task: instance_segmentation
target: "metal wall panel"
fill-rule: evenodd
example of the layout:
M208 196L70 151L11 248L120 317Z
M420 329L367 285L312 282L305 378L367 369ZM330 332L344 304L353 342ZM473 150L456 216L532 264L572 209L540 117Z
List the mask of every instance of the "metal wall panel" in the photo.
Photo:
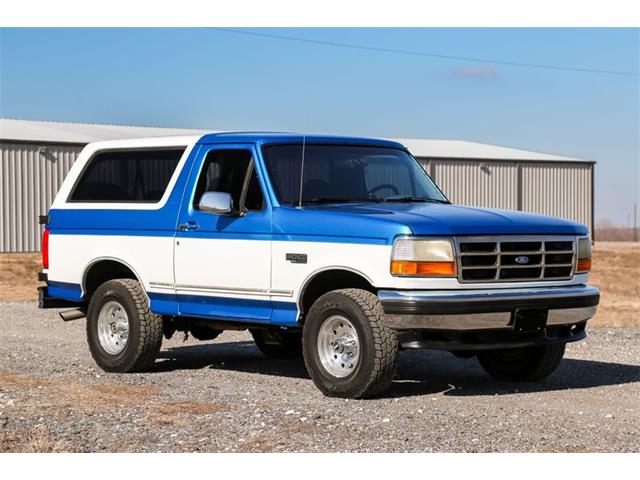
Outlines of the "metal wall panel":
M456 204L476 206L491 208L518 209L518 191L517 166L515 162L501 161L496 162L471 160L435 160L431 160L430 172L438 185L452 202Z
M575 221L587 225L593 232L592 217L592 178L593 170L591 164L543 162L545 163L522 163L522 210L550 215Z
M431 163L430 159L426 158L416 158L416 159L423 169L429 174L430 174L430 167Z
M79 145L47 144L37 144L2 141L0 145L0 252L28 252L39 251L41 247L41 227L38 223L38 216L46 214L63 180L83 147Z

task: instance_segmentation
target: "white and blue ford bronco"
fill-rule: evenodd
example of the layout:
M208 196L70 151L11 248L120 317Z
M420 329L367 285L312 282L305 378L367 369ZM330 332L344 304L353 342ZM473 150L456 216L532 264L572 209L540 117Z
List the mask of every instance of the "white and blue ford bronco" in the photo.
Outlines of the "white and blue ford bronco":
M497 380L540 381L552 373L561 361L566 343L584 339L586 322L595 314L600 292L587 284L592 252L586 226L535 214L452 205L402 144L384 140L266 133L226 133L192 137L173 137L89 143L72 167L47 215L43 217L43 268L39 299L40 308L71 308L60 313L64 320L85 318L90 353L101 368L111 372L141 371L152 366L163 341L179 330L201 340L212 340L224 330L249 330L265 356L302 356L314 384L326 395L360 399L381 394L392 382L399 350L411 348L445 349L460 357L476 356L484 369Z

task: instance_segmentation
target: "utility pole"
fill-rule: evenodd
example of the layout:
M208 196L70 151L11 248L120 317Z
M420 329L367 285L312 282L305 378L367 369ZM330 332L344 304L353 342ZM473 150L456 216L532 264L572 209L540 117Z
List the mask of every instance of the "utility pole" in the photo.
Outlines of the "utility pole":
M638 219L637 214L637 210L638 204L636 203L638 202L634 203L634 217L633 228L634 228L633 232L633 236L634 242L638 242L638 227L637 223Z

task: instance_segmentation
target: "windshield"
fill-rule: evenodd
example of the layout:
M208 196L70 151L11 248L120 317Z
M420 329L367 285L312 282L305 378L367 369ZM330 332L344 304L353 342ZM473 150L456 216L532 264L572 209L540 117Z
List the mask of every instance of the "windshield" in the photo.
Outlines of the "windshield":
M267 168L274 190L281 204L297 205L300 198L300 187L302 183L302 204L367 201L373 202L392 201L427 201L441 203L449 203L433 182L415 160L405 151L393 148L360 146L306 144L304 155L304 171L301 183L302 144L293 145L272 145L264 148L264 155Z

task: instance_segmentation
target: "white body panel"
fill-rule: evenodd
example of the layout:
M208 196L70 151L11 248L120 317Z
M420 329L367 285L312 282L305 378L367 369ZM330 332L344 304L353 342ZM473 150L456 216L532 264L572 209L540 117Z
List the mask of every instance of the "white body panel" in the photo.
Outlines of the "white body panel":
M169 237L104 235L50 235L49 244L50 253L48 275L49 279L59 282L82 284L84 294L84 275L91 265L100 259L110 259L117 260L127 265L132 269L147 291L154 291L150 282L159 282L173 285L173 238Z
M250 297L257 296L261 297L268 296L271 285L270 273L271 251L271 241L255 240L239 240L188 238L176 239L175 258L175 287L178 293L184 293L216 295L230 293Z
M381 245L368 245L348 243L336 243L285 241L274 241L272 248L272 288L281 291L290 291L293 301L297 301L305 285L314 275L326 270L339 269L348 270L361 275L374 285L388 275L391 246ZM292 263L286 260L286 253L307 254L307 263Z
M51 235L50 240L50 266L48 272L50 280L78 284L83 283L85 273L92 264L101 259L118 260L128 265L138 277L147 291L187 293L195 295L247 298L270 298L280 301L298 302L304 287L319 272L335 269L352 271L364 277L377 289L497 289L586 284L587 274L579 274L569 281L559 281L504 283L460 284L456 278L412 278L394 277L389 272L391 246L344 243L249 240L197 239L141 236L99 235ZM302 253L307 255L308 264L291 263L285 260L286 253ZM175 279L173 262L174 244L178 240L180 244L175 251Z

